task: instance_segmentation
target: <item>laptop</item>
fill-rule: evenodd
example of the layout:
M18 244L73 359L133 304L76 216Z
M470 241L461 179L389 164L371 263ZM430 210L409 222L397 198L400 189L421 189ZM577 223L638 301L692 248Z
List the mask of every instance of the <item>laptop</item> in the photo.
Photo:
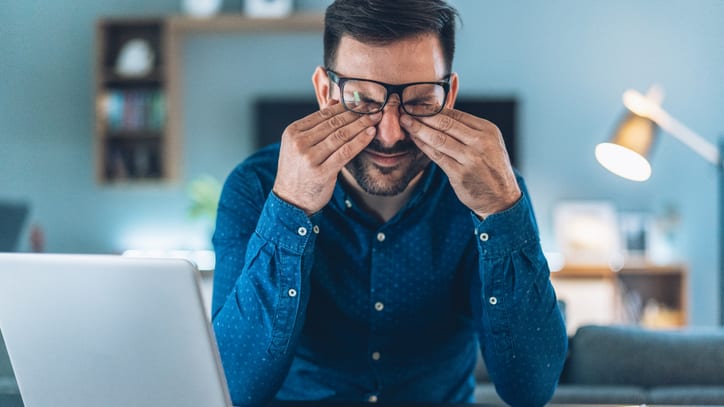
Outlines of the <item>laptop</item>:
M15 251L28 213L28 205L23 203L4 202L0 201L0 252L11 252Z
M200 289L200 276L192 263L179 259L146 259L99 255L65 255L0 253L0 325L25 407L68 406L80 407L91 406L154 406L231 406L230 399L212 328L207 317Z

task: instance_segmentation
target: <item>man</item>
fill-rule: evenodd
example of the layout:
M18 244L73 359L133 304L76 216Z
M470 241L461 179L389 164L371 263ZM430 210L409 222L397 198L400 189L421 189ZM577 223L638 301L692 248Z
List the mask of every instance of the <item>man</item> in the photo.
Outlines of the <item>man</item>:
M287 126L280 145L257 152L233 171L222 192L214 241L217 257L213 302L213 323L234 404L260 406L273 399L304 400L470 402L474 385L472 376L478 344L498 393L511 405L542 405L550 399L561 370L567 348L565 329L540 245L533 212L523 183L510 166L500 133L493 123L453 109L460 78L452 70L456 11L441 0L338 0L327 9L325 20L325 68L317 67L312 79L320 110Z

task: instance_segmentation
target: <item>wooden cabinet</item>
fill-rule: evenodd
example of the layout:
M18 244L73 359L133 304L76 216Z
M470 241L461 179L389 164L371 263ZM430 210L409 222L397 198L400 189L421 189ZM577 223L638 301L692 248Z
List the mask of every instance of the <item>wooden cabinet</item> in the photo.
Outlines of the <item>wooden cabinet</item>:
M163 47L166 22L157 18L122 19L103 19L97 23L95 107L96 111L95 133L96 177L102 183L125 181L156 180L171 178L175 172L175 158L169 152L169 136L167 130L167 81Z
M181 149L183 137L183 97L182 80L183 40L187 34L217 32L247 34L282 32L323 32L323 18L321 14L300 14L280 19L253 19L238 15L221 15L209 18L195 18L176 16L152 18L107 18L99 20L96 27L95 82L95 132L96 179L101 183L123 183L143 181L171 181L179 178ZM139 51L139 43L148 48L154 57L149 69L141 74L125 74L119 67L130 43L131 53Z
M605 266L566 265L561 271L551 273L551 278L559 299L564 302L567 322L569 332L573 333L578 326L591 323L598 324L637 324L648 327L657 328L679 327L687 324L687 273L684 265L627 265L616 272Z

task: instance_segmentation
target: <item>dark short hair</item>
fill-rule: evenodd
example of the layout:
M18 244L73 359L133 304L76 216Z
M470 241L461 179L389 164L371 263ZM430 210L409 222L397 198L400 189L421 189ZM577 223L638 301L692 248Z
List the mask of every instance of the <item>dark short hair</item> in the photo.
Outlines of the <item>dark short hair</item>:
M455 20L459 15L456 9L442 0L337 0L326 9L324 36L324 65L333 69L340 40L345 35L365 44L382 45L424 34L432 34L439 37L447 70L451 71L455 47Z

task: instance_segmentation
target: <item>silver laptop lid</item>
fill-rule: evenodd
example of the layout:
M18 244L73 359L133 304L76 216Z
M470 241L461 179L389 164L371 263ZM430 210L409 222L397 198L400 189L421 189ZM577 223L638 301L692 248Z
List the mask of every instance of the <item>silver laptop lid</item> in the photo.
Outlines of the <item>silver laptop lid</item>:
M227 406L231 404L212 329L207 318L199 286L199 276L195 267L185 260L134 259L116 256L72 255L0 254L0 325L24 402L26 407L63 406L195 406Z

